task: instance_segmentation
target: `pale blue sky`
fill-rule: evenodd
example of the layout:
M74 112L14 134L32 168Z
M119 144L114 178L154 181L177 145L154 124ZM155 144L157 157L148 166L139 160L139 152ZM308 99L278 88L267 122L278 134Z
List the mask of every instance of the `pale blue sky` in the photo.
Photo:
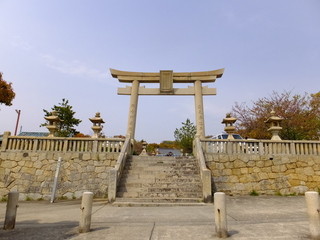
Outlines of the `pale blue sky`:
M110 76L109 68L130 71L140 71L157 72L161 70L173 70L178 72L204 71L225 68L224 76L208 86L217 88L217 95L204 97L205 113L206 135L214 135L223 131L222 119L231 109L235 102L250 102L269 95L275 90L279 92L287 90L297 93L313 93L319 91L320 69L320 0L310 0L221 1L213 0L196 1L164 0L155 1L129 0L99 1L71 0L27 0L0 0L0 70L4 75L4 79L12 83L17 96L11 107L0 105L0 132L9 131L14 132L17 114L14 109L22 109L20 124L23 131L47 131L40 124L44 122L42 109L49 109L63 98L68 99L76 112L76 117L83 120L78 130L86 134L92 134L89 118L99 111L106 122L104 132L108 136L126 133L129 96L117 96L117 88L125 86ZM154 142L173 139L173 133L188 117L194 122L194 100L192 96L183 97L175 96L140 96L139 101L136 138Z

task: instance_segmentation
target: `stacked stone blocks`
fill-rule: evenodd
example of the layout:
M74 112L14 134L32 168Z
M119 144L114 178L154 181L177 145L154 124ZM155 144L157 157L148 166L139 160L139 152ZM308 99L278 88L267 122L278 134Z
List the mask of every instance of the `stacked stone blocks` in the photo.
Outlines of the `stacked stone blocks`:
M109 169L113 168L119 153L91 153L71 152L67 153L55 152L10 151L0 152L0 198L4 198L10 191L20 191L20 200L35 199L50 199L55 172L58 158L62 157L62 164L60 170L57 194L57 198L80 198L83 191L92 191L98 197L106 197L108 186L108 175Z
M213 187L213 191L221 191L230 194L236 194L243 195L255 191L261 194L276 194L287 195L302 194L307 191L312 190L320 191L320 156L314 155L271 155L237 154L230 155L222 154L206 153L206 163L212 173Z

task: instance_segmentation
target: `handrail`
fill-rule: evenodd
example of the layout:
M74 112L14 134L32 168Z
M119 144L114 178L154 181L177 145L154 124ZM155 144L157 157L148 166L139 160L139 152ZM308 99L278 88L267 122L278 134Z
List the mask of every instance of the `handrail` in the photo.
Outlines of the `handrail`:
M109 170L109 175L108 194L108 198L109 202L113 202L115 200L117 187L124 168L127 157L131 154L131 138L129 134L126 138L123 146L120 153L114 168Z
M204 152L203 154L201 143L199 138L195 138L195 147L196 151L195 151L197 159L198 159L198 164L199 162L200 169L204 170L208 168L207 167L205 161Z
M203 194L203 200L206 202L211 202L212 200L211 178L211 173L210 169L207 168L205 161L205 157L203 152L202 147L200 140L200 139L197 135L194 140L194 153L198 162L200 170L200 174L202 182Z
M242 140L234 139L201 139L202 146L206 153L232 154L257 154L261 155L276 154L309 155L320 155L320 141L311 141L301 140L297 141L287 140L282 140L278 141L272 140L254 140L240 139Z
M125 164L126 159L129 154L131 149L130 146L131 138L129 137L127 137L125 141L119 156L116 163L115 168L120 174L120 176L122 172Z

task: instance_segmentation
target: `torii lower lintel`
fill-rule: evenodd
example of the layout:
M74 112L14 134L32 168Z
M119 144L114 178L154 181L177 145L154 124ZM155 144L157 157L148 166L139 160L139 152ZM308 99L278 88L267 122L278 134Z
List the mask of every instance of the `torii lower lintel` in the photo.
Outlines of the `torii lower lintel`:
M132 87L128 86L124 88L118 88L118 95L130 95L130 103L128 121L127 133L134 139L135 132L138 98L139 95L171 95L175 96L180 95L195 95L195 109L197 133L200 137L205 138L204 112L203 109L203 95L216 95L216 88L202 87L202 82L214 82L215 80L223 75L224 69L202 72L194 72L176 73L171 70L162 70L158 73L134 72L121 71L113 69L110 69L111 73L114 78L118 78L120 82L125 82L132 83ZM150 88L140 87L140 83L160 83L160 88ZM187 88L173 88L173 83L193 83L194 85Z

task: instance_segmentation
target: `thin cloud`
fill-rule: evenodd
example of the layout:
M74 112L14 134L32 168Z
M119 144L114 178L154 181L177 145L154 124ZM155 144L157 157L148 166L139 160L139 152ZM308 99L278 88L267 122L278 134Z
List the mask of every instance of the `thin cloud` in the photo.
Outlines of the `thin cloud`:
M14 47L25 51L29 51L33 49L34 47L28 42L24 40L23 40L21 36L15 35L17 36L14 36L11 42L11 45Z
M40 56L44 62L45 65L50 68L62 73L71 75L80 76L86 78L101 79L105 79L107 74L96 69L89 67L83 63L77 60L67 61L55 58L54 56L48 54L44 54Z
M21 36L15 35L12 40L11 43L12 46L21 50L28 51L41 59L46 66L57 71L61 73L75 76L79 76L85 78L94 79L100 81L107 82L112 85L113 81L106 81L108 74L107 72L103 72L96 69L88 66L84 63L80 61L76 60L68 61L60 59L50 54L45 54L37 52L34 46L28 42L24 40Z

